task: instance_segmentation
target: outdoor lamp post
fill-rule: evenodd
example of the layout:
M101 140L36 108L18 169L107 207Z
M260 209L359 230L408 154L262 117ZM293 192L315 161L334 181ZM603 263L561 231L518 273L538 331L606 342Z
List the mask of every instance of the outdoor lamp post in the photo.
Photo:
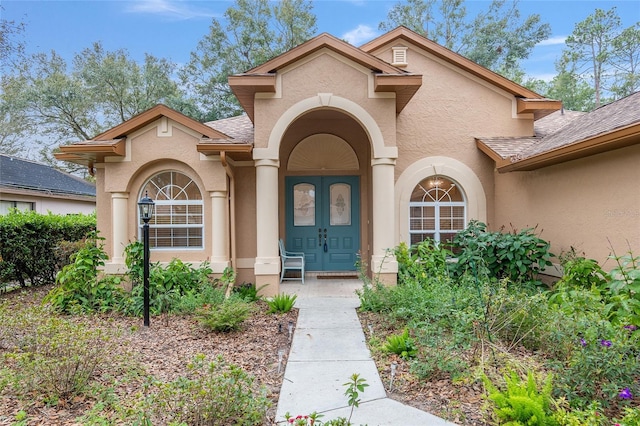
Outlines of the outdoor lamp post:
M149 312L150 297L149 294L149 265L150 259L149 236L149 222L153 215L154 205L154 201L148 197L148 195L145 191L145 195L138 203L140 217L144 223L143 228L143 244L144 254L143 258L144 266L143 264L144 308L144 326L148 327L150 325Z

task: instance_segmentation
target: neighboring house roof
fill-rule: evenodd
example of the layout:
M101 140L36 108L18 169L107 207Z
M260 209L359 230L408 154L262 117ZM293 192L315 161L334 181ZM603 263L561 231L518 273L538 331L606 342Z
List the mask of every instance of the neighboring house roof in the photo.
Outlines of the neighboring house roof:
M540 123L536 130L536 135L532 137L476 138L477 146L484 152L495 160L499 172L522 170L533 170L543 167L640 143L640 91L624 98L601 107L589 113L581 113L569 111L557 112Z
M255 94L259 92L275 93L277 72L291 64L304 58L322 49L327 49L336 52L345 57L372 71L374 78L374 92L396 92L396 111L400 113L422 84L422 75L410 73L392 65L327 33L323 33L300 45L256 67L241 74L230 76L228 80L232 90L249 117L253 122Z
M0 154L0 190L23 191L35 191L47 195L95 197L96 193L95 185L80 178L67 173L62 172L44 164L11 156Z

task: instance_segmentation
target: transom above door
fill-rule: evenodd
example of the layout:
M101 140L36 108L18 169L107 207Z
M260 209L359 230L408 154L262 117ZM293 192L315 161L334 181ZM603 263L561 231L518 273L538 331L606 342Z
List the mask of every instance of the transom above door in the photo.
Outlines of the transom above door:
M306 261L305 269L309 271L347 271L356 269L357 254L360 250L360 193L358 176L293 176L285 178L286 236L286 250L304 252Z

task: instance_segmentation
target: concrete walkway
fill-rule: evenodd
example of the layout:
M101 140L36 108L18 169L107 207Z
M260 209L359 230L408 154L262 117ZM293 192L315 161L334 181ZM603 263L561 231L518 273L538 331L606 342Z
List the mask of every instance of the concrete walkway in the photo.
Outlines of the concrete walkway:
M362 281L354 279L336 280L319 279L307 274L304 286L296 282L284 282L281 286L281 292L298 295L296 305L299 312L277 408L276 421L283 423L287 412L293 416L310 414L315 411L325 415L320 419L325 421L341 417L348 417L351 409L348 405L343 384L348 381L352 374L357 373L370 385L360 395L361 402L350 420L353 425L444 426L453 424L435 416L388 398L374 362L366 345L365 338L356 311L360 301L354 291L362 286Z

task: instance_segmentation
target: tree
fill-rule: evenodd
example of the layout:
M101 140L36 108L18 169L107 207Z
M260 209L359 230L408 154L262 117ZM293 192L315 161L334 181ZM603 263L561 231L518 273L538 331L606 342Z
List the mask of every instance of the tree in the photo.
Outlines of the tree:
M189 111L189 105L171 77L175 66L166 60L147 55L143 64L139 65L129 57L126 51L107 52L97 43L74 56L73 68L69 69L67 62L54 51L48 54L40 53L25 58L14 68L12 74L3 76L0 97L0 112L3 118L0 138L19 138L20 142L12 148L41 146L38 151L45 153L43 161L52 162L51 153L52 147L71 141L86 140L117 124L129 119L158 103L165 103L182 111Z
M398 3L391 9L385 22L380 23L379 29L388 30L403 25L418 33L427 37L489 69L511 75L517 75L519 70L519 61L528 57L535 45L550 35L550 25L541 22L539 15L535 14L522 19L516 1L493 0L488 9L471 20L467 19L467 11L463 0L409 0L405 3Z
M242 111L228 85L228 76L246 71L286 51L310 38L316 32L316 19L312 12L312 3L307 0L283 0L272 4L267 0L236 0L234 7L230 7L225 11L226 26L214 18L207 34L199 43L195 51L191 53L190 61L179 73L182 83L198 105L202 113L201 120L206 121L236 115Z
M622 31L623 32L612 40L612 49L611 62L614 68L614 81L611 90L616 98L627 96L639 90L640 90L640 22L636 24Z
M563 61L574 65L577 75L583 78L588 77L594 89L595 97L595 106L600 107L603 93L603 84L606 77L607 66L612 54L612 42L621 24L620 19L616 12L615 7L607 11L598 8L594 13L576 25L572 33L566 40L566 48L563 53Z
M25 31L25 25L23 22L9 21L0 17L0 71L4 71L16 58L21 56L24 52L24 41L21 39ZM0 4L0 15L4 8Z

